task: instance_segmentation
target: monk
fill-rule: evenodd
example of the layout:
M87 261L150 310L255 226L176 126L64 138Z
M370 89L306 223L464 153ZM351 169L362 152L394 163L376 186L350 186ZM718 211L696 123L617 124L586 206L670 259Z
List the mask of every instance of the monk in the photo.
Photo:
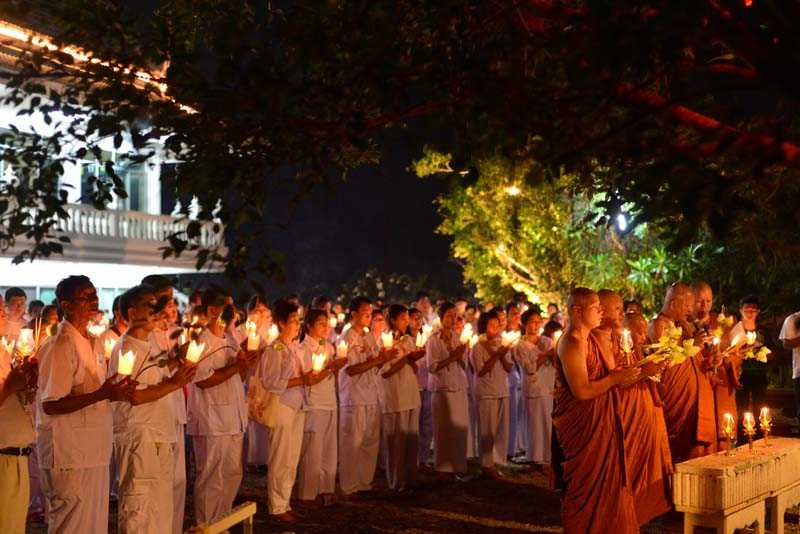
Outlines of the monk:
M639 525L643 525L654 518L667 512L671 507L669 495L669 475L673 472L666 427L662 407L653 382L644 378L661 374L663 366L649 362L641 367L643 379L632 385L618 390L627 471L636 506L636 512ZM611 290L601 290L598 294L603 313L602 324L591 332L599 342L603 362L608 362L613 369L633 364L641 358L641 352L634 350L633 342L627 355L622 349L623 311L623 298Z
M738 352L734 352L724 358L720 358L719 349L730 346L730 326L725 326L718 344L707 343L709 362L707 374L714 393L715 420L718 443L718 449L725 449L727 445L727 438L722 433L722 421L724 413L731 413L737 421L736 390L742 387L740 382L742 358ZM717 328L719 315L711 311L713 306L713 290L706 281L698 281L693 285L694 299L694 326L708 335Z
M683 363L669 367L663 372L658 391L663 403L664 416L667 427L672 458L674 464L693 458L710 454L718 450L713 391L707 372L708 366L703 352L692 358L686 359ZM687 320L694 306L694 291L687 285L678 281L668 288L661 312L651 322L648 329L648 338L655 343L670 326L681 326L685 340L691 336L687 333L694 331ZM703 344L703 337L698 337L695 342Z
M633 496L626 472L623 435L618 409L618 385L629 385L636 382L641 374L638 368L611 369L602 359L599 345L590 331L601 324L602 311L597 293L585 288L577 288L572 291L567 302L569 323L557 347L558 359L553 420L556 436L563 453L563 477L566 486L562 498L562 520L566 533L638 533L638 522Z

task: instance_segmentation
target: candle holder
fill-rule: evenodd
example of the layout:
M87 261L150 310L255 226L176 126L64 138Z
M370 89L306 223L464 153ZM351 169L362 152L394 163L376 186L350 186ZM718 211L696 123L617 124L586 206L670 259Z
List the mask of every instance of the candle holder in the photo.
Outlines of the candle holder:
M723 427L722 431L724 436L728 439L728 447L726 452L726 456L731 456L735 454L734 449L734 440L736 436L735 427L735 421L731 413L726 413L722 416L724 417Z
M767 407L762 407L759 418L760 428L763 434L764 438L764 446L767 447L773 446L768 442L768 436L770 432L771 428L771 420L769 416L769 411Z
M743 427L744 431L747 436L749 449L751 452L753 449L753 437L755 433L755 421L751 412L745 412L743 420Z

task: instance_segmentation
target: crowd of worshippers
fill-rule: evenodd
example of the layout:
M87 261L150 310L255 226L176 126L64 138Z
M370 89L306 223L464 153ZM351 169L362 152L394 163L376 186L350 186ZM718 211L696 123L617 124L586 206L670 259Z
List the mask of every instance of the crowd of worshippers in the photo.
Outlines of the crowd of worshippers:
M385 472L386 491L414 492L422 469L445 481L467 480L468 459L478 459L482 476L503 478L502 466L514 460L546 473L562 488L562 518L567 532L630 532L670 509L669 476L675 463L719 450L726 445L718 427L721 412L736 412L736 395L744 388L760 403L766 391L765 365L729 351L723 359L709 335L717 327L711 288L705 283L671 285L660 313L648 323L639 305L611 291L574 290L569 296L565 316L551 303L545 312L522 296L504 306L473 306L465 298L433 304L424 292L411 303L386 305L358 296L345 307L318 296L305 308L294 296L271 303L256 294L238 311L230 295L216 285L194 295L181 314L170 278L153 275L115 299L112 319L103 328L96 289L86 276L68 276L57 285L55 305L27 309L23 290L10 288L0 308L0 500L0 532L24 532L27 519L39 513L52 533L107 532L109 499L116 499L119 533L180 533L184 526L188 456L193 457L193 524L211 524L231 511L247 465L265 466L267 508L274 521L297 522L303 511L361 498L375 489L376 470ZM644 346L675 326L705 349L677 366L651 362L637 367ZM723 345L739 333L756 332L758 300L749 296L741 302L739 322L724 331ZM787 348L800 347L800 335L791 315L779 336ZM622 352L622 329L629 331L633 346Z

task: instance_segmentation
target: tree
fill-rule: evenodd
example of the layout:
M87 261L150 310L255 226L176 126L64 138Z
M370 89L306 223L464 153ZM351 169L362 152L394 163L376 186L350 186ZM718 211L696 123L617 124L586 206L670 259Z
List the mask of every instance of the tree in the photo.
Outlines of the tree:
M525 176L537 168L533 161L523 164L498 156L477 161L477 178L458 173L451 168L449 155L428 151L426 157L416 163L415 170L421 177L436 173L455 174L450 192L437 200L444 221L438 231L453 237L452 255L462 262L465 279L476 284L478 298L495 302L507 301L517 292L522 292L535 302L561 302L572 287L580 286L618 290L627 298L636 298L650 311L659 307L666 288L673 280L691 278L693 269L699 265L700 245L691 246L677 254L668 253L663 242L644 224L621 233L615 226L598 225L600 198L590 199L576 190L576 177L564 174L552 182L543 182L533 186L525 185Z
M167 147L183 160L182 172L168 180L179 195L199 194L202 207L198 223L218 218L230 231L227 264L232 273L244 270L256 252L270 249L262 240L264 219L287 188L297 198L312 187L339 184L351 169L378 161L383 130L402 127L466 162L500 153L519 162L538 161L537 171L526 175L532 187L568 172L587 199L602 195L601 206L610 214L629 204L636 206L633 225L644 222L668 231L672 241L685 246L706 231L717 239L742 232L742 221L750 219L746 231L761 242L772 228L753 214L775 212L783 203L796 204L798 146L795 120L800 84L796 3L734 0L672 1L531 0L508 2L438 0L434 1L261 2L242 0L163 0L153 12L112 0L14 1L2 6L5 14L43 13L58 32L53 43L77 45L103 61L93 63L33 45L22 51L10 98L26 113L63 113L67 134L40 135L29 145L4 153L3 158L35 168L17 185L0 191L8 201L0 238L6 243L27 232L37 241L31 256L50 252L58 237L49 221L63 216L63 198L55 182L60 166L80 150L90 153L98 136L131 138L136 149L133 158L147 158L147 140L167 137ZM781 232L785 237L755 256L768 263L800 247L796 233ZM195 248L200 260L214 258L213 251L202 251L187 233L171 237L165 254ZM102 205L115 184L113 169L95 181L97 203ZM780 223L785 230L799 226L797 213ZM268 253L258 267L269 272L276 264ZM60 88L41 82L62 81Z

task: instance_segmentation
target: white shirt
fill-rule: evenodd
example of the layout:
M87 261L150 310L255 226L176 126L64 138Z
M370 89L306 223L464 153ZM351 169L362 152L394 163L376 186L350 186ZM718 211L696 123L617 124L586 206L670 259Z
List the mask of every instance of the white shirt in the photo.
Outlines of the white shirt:
M173 402L169 394L152 402L135 405L128 403L117 402L112 404L113 427L115 439L122 439L153 443L176 443L176 417ZM158 356L161 352L158 346L149 341L140 340L125 333L115 344L108 368L108 376L112 376L118 371L120 355L132 350L135 357L131 378L137 381L139 390L160 384L169 378L170 374L168 367L158 367L158 359L165 359L166 355Z
M288 345L279 338L266 348L260 359L257 374L263 386L270 392L280 396L280 403L299 411L304 405L304 386L287 387L288 381L299 376L302 371L301 350L299 344L294 342Z
M68 396L91 393L101 387L105 379L105 369L99 365L90 340L79 333L72 324L65 320L60 323L57 333L43 344L38 353L39 363L36 420L37 437L36 442L41 467L47 469L85 468L109 465L112 446L112 426L111 403L106 399L71 413L54 415L47 415L41 407L44 402L61 399Z
M537 364L538 356L552 348L552 340L544 336L540 336L538 343L534 344L526 338L522 338L513 350L513 355L523 372L522 392L525 397L533 398L553 395L556 372L555 367L550 360L541 365Z
M25 327L25 320L15 321L8 319L0 332L0 336L5 337L7 341L11 341L12 339L16 339L19 335L21 329Z
M335 411L337 406L336 391L336 379L334 374L331 374L322 381L312 386L305 387L305 403L303 407L304 411L316 410ZM303 372L307 372L312 370L312 355L316 353L325 353L327 357L326 362L326 366L335 356L335 350L332 344L326 341L321 342L307 335L300 345L300 358Z
M243 434L247 427L248 416L243 383L238 372L220 384L204 389L197 386L196 382L204 381L213 375L215 370L225 367L234 362L239 349L233 340L227 337L218 337L208 329L204 329L198 339L198 343L205 343L205 349L200 358L194 380L188 387L188 411L187 433L191 435L215 436Z
M500 359L496 360L490 371L482 376L480 374L485 362L489 360L491 356L490 351L496 351L500 349L500 338L491 341L485 340L480 340L471 352L472 362L476 376L476 394L478 399L501 398L510 396L509 390L508 375ZM502 358L507 360L510 356L507 354Z
M339 373L338 380L340 400L340 406L354 406L375 405L379 403L379 371L376 366L356 376L351 376L346 372L350 366L364 362L368 359L377 355L380 350L372 334L368 332L356 331L360 329L354 327L349 329L341 338L348 343L347 358L348 362Z
M158 347L161 351L170 352L179 342L179 337L173 337L173 333L182 329L176 326L174 327L168 327L166 330L156 329L151 333L151 343ZM183 388L180 388L169 395L173 403L173 407L176 418L176 422L181 425L185 425L187 422L186 398Z
M443 338L443 333L439 332L430 337L426 346L426 362L429 372L429 390L434 391L466 391L467 387L467 379L464 369L459 362L452 362L447 366L437 371L433 370L438 363L450 357L449 347L455 347L458 340L458 334L452 331L447 344Z
M421 402L416 375L412 366L405 362L400 370L387 378L380 376L381 383L380 394L380 402L382 409L382 413L392 413L420 408ZM383 365L380 370L380 374L387 372L399 359L403 359L409 354L416 350L415 341L407 334L394 342L394 346L397 350L397 356Z
M108 365L108 360L106 360L105 351L105 344L106 340L111 340L112 344L115 344L120 337L116 332L109 328L100 335L93 339L93 348L96 356L101 366L107 369Z
M423 357L416 362L417 367L416 376L418 384L418 391L427 391L430 380L429 377L429 372L427 362L427 358Z
M781 341L794 338L798 336L798 327L797 322L800 321L800 311L790 315L785 319L779 337ZM800 378L800 347L796 347L792 349L792 379Z
M35 440L32 418L29 406L23 406L20 400L20 394L15 393L7 397L0 406L0 448L13 447L18 447L22 448L30 446ZM0 345L0 384L4 383L11 370L11 356Z

